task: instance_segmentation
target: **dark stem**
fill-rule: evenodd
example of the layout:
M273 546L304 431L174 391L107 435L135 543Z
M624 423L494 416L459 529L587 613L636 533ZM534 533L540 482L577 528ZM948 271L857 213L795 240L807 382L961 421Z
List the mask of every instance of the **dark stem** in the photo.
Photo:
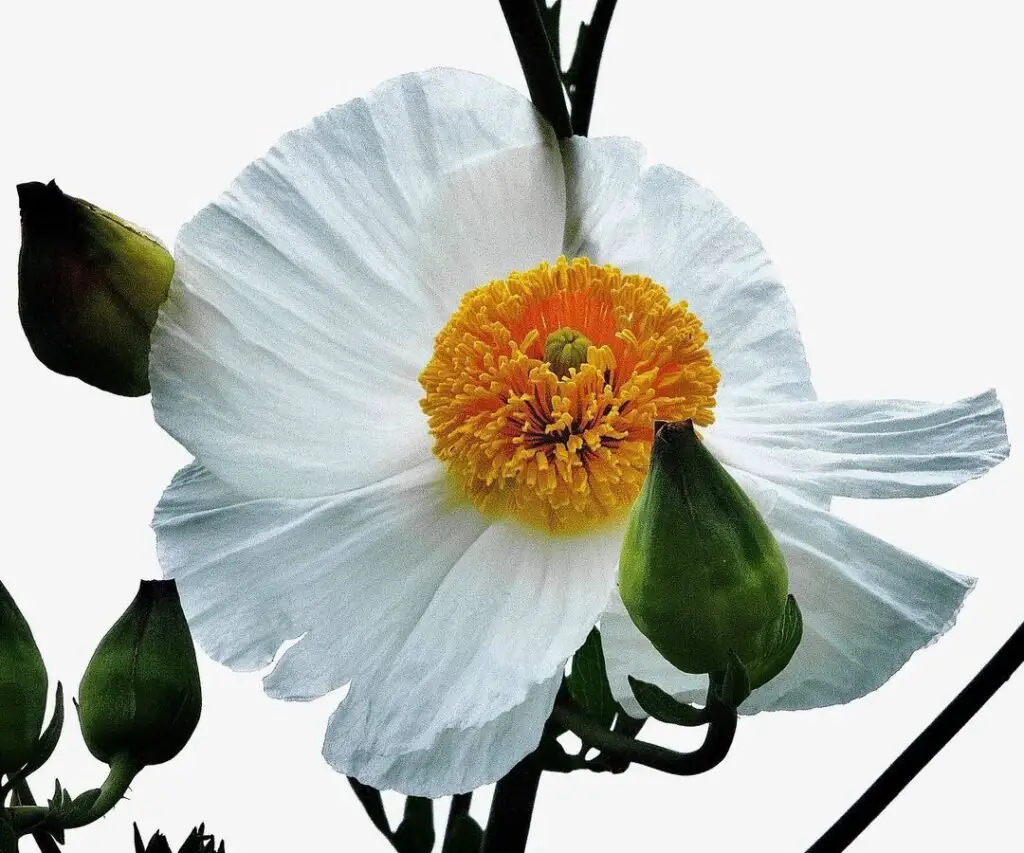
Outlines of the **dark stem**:
M446 849L452 836L458 818L469 813L473 794L470 792L454 795L452 799L446 825L444 840L442 850Z
M524 853L530 829L531 821L542 771L542 766L536 755L531 753L496 784L483 844L482 853Z
M1024 624L1022 624L992 658L954 699L842 816L808 849L807 853L837 853L846 849L861 833L898 795L921 770L935 757L1011 676L1024 660Z
M696 775L711 770L725 758L734 738L737 722L736 710L717 704L711 710L709 727L703 744L694 752L682 753L611 731L573 708L564 704L557 704L551 717L567 727L585 743L606 753L674 775Z
M59 845L47 831L39 829L32 832L33 839L42 853L61 853ZM20 804L33 807L36 803L26 780L20 779L14 783L13 789Z
M574 133L581 136L588 134L599 68L607 35L617 0L598 0L590 23L586 32L586 37L577 48L578 52L573 58L573 81L569 93L572 106L571 123Z
M560 71L554 57L536 0L499 0L508 27L527 83L531 99L537 108L552 126L559 138L568 138L574 133L563 94Z

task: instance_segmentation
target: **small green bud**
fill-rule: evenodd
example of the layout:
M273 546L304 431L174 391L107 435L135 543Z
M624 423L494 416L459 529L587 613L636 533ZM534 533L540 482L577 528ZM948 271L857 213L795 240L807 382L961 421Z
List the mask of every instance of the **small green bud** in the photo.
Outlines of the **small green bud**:
M13 773L27 763L34 753L43 727L48 685L47 673L40 653L27 622L3 583L0 581L0 775Z
M158 241L113 214L63 193L53 180L47 184L35 182L18 185L23 240L19 260L19 312L23 328L33 351L42 363L57 373L73 376L100 389L125 396L139 396L149 392L148 367L150 336L161 304L167 295L174 268L173 258Z
M562 378L569 375L570 368L579 368L587 359L588 350L592 343L583 334L569 327L564 327L548 335L544 347L544 359L550 366L551 370L557 377Z
M619 585L622 601L636 626L668 661L681 670L695 674L726 670L731 650L745 665L759 660L768 652L787 601L788 572L775 539L747 495L700 441L690 421L682 423L656 424L648 476L631 513L620 556Z
M163 581L142 581L136 598L102 639L88 664L79 687L78 706L79 721L87 747L96 758L108 764L117 756L126 757L139 767L169 761L185 746L197 726L202 706L200 682L194 646L173 580Z

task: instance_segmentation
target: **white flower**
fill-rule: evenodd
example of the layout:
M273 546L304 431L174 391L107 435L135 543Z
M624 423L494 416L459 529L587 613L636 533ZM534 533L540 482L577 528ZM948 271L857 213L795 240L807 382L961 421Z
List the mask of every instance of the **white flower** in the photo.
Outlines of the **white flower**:
M711 449L751 493L782 545L805 622L804 642L785 673L753 694L742 710L806 708L848 701L876 688L951 624L972 582L915 559L829 514L830 497L889 498L936 495L982 473L1008 455L1002 409L992 392L948 406L911 402L817 402L790 304L758 239L708 192L675 169L644 166L641 146L619 138L559 142L524 97L484 77L445 70L403 76L287 135L180 231L176 249L176 275L153 337L151 379L156 417L197 459L172 480L153 521L165 575L176 578L192 629L207 654L237 670L262 669L293 639L263 683L270 696L301 701L351 685L329 723L323 754L336 769L373 785L431 797L470 789L500 777L537 744L566 661L600 617L614 690L633 710L626 673L688 694L701 680L675 672L630 624L614 591L622 521L643 476L653 416L695 417ZM612 268L555 262L584 256ZM520 328L527 313L538 334Z

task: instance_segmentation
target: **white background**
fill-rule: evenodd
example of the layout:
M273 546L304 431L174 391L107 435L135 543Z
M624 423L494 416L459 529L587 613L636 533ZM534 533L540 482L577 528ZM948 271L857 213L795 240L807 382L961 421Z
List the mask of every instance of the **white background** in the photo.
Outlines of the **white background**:
M821 397L908 397L949 400L995 385L1004 400L1012 442L1022 424L1021 341L1022 56L1016 3L704 3L621 0L607 46L593 119L592 134L626 134L646 143L650 156L689 173L712 189L760 234L791 287ZM172 244L177 228L285 131L401 72L446 64L476 70L525 90L496 0L288 3L56 3L37 0L0 11L0 360L3 386L0 572L32 624L50 672L72 694L95 643L133 596L138 578L158 576L148 521L162 487L187 456L152 423L148 401L111 398L38 366L21 334L16 314L17 210L14 182L56 178L64 189L136 221ZM733 752L722 767L703 777L682 780L635 768L622 777L544 777L529 850L701 849L803 851L954 695L1024 618L1019 457L952 494L924 501L836 504L841 514L933 561L982 578L952 635L920 654L882 690L848 707L743 720ZM262 696L257 675L240 676L202 659L205 710L194 740L173 763L145 771L111 817L69 836L68 851L129 852L132 821L169 832L175 848L192 824L204 819L232 853L285 850L386 851L347 786L319 757L323 729L334 700L288 705ZM1019 769L1024 760L1024 676L1012 681L851 849L860 852L1024 849ZM99 783L105 770L84 749L72 714L55 759L34 778L37 795L46 794L55 772L74 793ZM591 4L566 2L568 33ZM651 726L652 737L682 745L679 731Z

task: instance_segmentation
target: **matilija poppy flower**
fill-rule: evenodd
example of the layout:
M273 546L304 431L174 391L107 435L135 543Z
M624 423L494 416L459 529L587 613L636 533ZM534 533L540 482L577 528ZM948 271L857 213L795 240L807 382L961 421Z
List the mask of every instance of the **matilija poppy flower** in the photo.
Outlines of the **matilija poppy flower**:
M948 406L911 402L819 402L815 396L792 308L760 243L713 195L673 168L644 166L642 147L626 139L558 139L526 98L491 80L465 72L438 70L400 77L289 134L180 231L175 277L152 338L151 383L156 420L196 456L172 481L157 509L154 524L164 573L176 579L192 629L206 653L238 671L276 664L263 683L270 696L304 701L350 685L328 725L323 751L330 765L371 785L429 797L461 792L495 781L537 745L568 658L600 619L615 694L634 711L625 677L629 673L685 694L701 681L675 671L630 624L614 590L625 517L646 476L654 420L694 420L711 450L752 495L782 546L805 623L803 644L784 674L751 695L742 710L806 708L851 700L881 685L909 656L949 628L972 582L909 556L828 513L831 495L889 499L937 494L984 472L1008 454L1002 409L992 392Z

